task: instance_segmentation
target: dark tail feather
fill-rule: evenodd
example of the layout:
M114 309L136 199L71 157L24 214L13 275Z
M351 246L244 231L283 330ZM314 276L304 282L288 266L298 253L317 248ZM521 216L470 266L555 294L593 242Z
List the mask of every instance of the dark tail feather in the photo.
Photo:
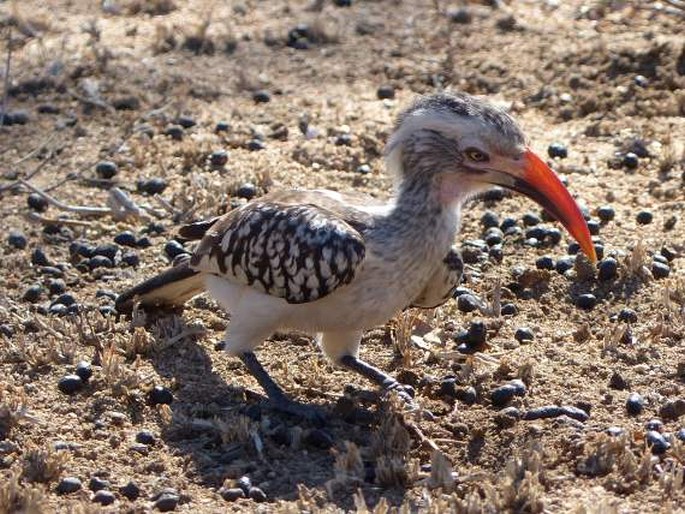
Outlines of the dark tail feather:
M202 239L207 231L218 221L220 217L215 217L210 219L189 224L180 227L178 233L181 238L187 240L197 240Z
M203 292L205 288L202 274L190 268L187 260L125 291L117 297L115 306L119 313L130 313L138 300L143 307L164 307L169 308L182 306L187 300Z

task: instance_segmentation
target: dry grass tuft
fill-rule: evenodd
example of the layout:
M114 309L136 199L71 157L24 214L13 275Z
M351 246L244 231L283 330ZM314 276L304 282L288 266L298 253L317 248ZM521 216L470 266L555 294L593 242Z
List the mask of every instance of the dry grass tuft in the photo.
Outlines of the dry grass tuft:
M21 477L29 482L48 483L57 479L64 468L68 457L67 452L57 452L51 449L32 448L27 450L24 456L22 472Z
M26 394L21 389L17 390L5 383L0 383L0 440L6 439L14 427L24 420L32 421L32 417L28 414Z
M395 486L407 486L416 480L418 474L417 463L407 461L411 446L411 440L409 432L401 421L401 415L397 414L401 401L393 395L384 407L384 411L381 416L379 425L372 436L371 447L371 454L376 460L376 481L381 485L390 487Z
M19 473L13 473L8 477L3 477L0 481L0 513L4 513L41 514L46 511L43 504L44 498L42 491L37 488L24 486L20 484L20 480Z
M628 276L625 278L629 278L636 276L641 280L646 282L653 278L648 266L649 262L649 257L645 246L641 238L635 244L631 253L624 259L624 267Z
M416 364L413 348L414 346L411 340L414 329L419 321L420 317L419 311L415 309L410 309L403 312L393 320L391 328L391 337L394 349L401 359L403 367L411 369Z
M428 482L428 486L433 489L439 488L446 493L450 493L454 490L456 483L454 470L451 463L445 454L440 451L436 450L432 452L431 461L431 473Z
M325 487L330 498L333 498L334 492L337 487L343 487L351 484L353 485L362 484L364 479L364 466L359 448L353 442L345 441L343 450L339 451L335 449L332 450L335 456L334 471L334 478L326 482Z

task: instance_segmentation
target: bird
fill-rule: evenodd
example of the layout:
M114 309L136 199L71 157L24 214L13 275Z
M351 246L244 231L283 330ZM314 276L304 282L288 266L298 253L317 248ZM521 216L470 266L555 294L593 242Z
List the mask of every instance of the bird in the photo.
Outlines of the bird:
M199 242L190 256L165 271L121 293L116 302L118 312L129 312L136 303L146 309L179 307L196 295L207 292L231 315L224 339L225 352L239 358L264 390L271 405L280 411L309 418L312 406L293 401L259 361L254 350L277 330L299 330L313 335L326 356L337 366L359 373L386 391L394 390L409 403L414 392L387 373L358 357L363 331L386 323L407 307L434 308L451 299L462 277L463 263L455 243L466 201L498 185L529 197L565 226L591 261L596 262L595 249L580 207L552 169L531 149L522 128L508 112L482 98L459 92L442 91L418 97L399 114L384 151L386 167L394 179L394 195L385 204L358 194L327 190L282 190L270 192L220 216L182 226L178 234L186 240Z

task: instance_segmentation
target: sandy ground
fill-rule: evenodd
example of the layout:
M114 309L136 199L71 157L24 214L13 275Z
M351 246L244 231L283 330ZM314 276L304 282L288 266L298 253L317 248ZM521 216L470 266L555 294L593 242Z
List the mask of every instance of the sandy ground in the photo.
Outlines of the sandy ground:
M513 1L498 7L476 2L360 0L346 1L105 1L0 1L0 23L13 39L7 105L10 123L0 128L0 329L0 512L143 512L173 508L180 512L273 512L405 509L424 512L684 512L685 414L685 153L685 54L683 1ZM284 187L323 187L389 197L392 183L383 173L382 150L396 114L417 95L439 87L485 95L511 109L542 156L554 141L567 146L568 156L552 163L595 222L601 206L613 206L615 218L598 224L598 241L618 263L618 276L603 281L582 264L563 274L535 267L539 257L566 258L569 239L543 248L525 245L523 215L540 209L520 197L475 201L469 207L459 241L472 257L464 285L492 307L496 294L517 308L513 316L490 311L460 312L453 301L434 311L408 312L366 335L361 355L416 388L418 404L433 415L406 413L399 402L383 399L361 378L331 366L307 336L278 333L259 351L265 365L294 398L322 406L331 419L322 428L261 408L261 391L239 362L216 349L229 318L211 300L199 297L182 313L124 319L110 315L112 300L98 290L118 292L170 264L164 248L181 223L219 214L238 204L248 182L260 193ZM71 212L53 205L38 213L27 205L28 191L21 179L68 204L104 208L117 189L146 211L123 220ZM103 245L125 230L149 239L149 247L118 248L113 267L90 270L72 251L74 241ZM521 233L505 236L501 259L463 243L483 237L485 211L516 219ZM486 324L487 342L474 356L457 353L454 336L479 320ZM57 383L82 360L92 363L92 378L72 395L61 393ZM504 405L492 404L492 390L520 378L527 390ZM61 290L74 296L77 314L61 315L53 305ZM137 182L161 177L168 184L158 199L142 192ZM174 396L171 405L151 405L150 393L160 385ZM228 499L243 476L255 486L250 498ZM99 161L114 161L118 173L106 180L95 169ZM642 412L630 415L625 404L631 392L642 396ZM598 301L590 311L577 307L579 295L592 292ZM188 117L181 141L166 132ZM377 99L382 84L394 87L394 99ZM533 340L517 341L515 334L522 327L532 330ZM226 164L212 165L212 152L227 151ZM79 491L63 492L70 476L82 482ZM667 262L669 277L654 269L655 257ZM268 91L270 102L255 102L255 91ZM651 224L637 223L642 210L652 213ZM541 406L553 417L530 420ZM7 57L7 37L3 35L2 62Z

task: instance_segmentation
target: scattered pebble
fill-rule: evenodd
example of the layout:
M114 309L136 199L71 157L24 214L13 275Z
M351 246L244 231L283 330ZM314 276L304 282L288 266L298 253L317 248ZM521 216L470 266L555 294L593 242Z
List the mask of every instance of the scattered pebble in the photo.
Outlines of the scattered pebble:
M370 165L365 163L360 165L356 168L356 172L363 175L367 175L371 173L372 169Z
M171 492L164 492L153 502L153 507L161 512L167 512L175 510L180 500L179 495Z
M114 266L112 260L105 256L101 255L95 255L88 260L88 267L92 270L99 268L113 268Z
M260 151L266 149L266 145L265 144L262 140L256 138L249 140L246 146L248 150L253 151Z
M632 309L628 308L623 308L618 315L618 321L629 323L636 323L638 320L637 312Z
M93 476L89 481L89 489L94 492L109 489L111 485L109 481L104 479L97 476Z
M550 144L548 148L548 154L550 158L568 158L568 150L566 146L562 143L558 142L553 142L555 143Z
M517 314L518 314L518 309L515 304L511 303L507 303L501 306L501 315L506 316L513 316Z
M577 407L571 406L566 406L548 405L529 410L522 414L522 420L531 420L551 418L562 416L566 416L581 422L585 422L589 419L589 415L583 410Z
M249 476L242 476L237 480L236 485L247 495L252 487L252 482Z
M22 296L23 300L27 301L31 303L35 303L40 300L43 294L43 287L38 284L33 284L27 288Z
M119 492L125 497L131 501L135 501L139 497L141 492L140 489L136 483L130 480L127 484L119 488Z
M605 431L609 436L614 437L618 437L624 434L625 434L625 430L623 428L619 427L611 426L613 427L608 427Z
M136 242L136 246L139 248L143 249L152 246L152 242L148 236L144 236L139 238Z
M225 165L228 161L228 152L224 150L216 150L210 154L209 160L211 165L215 167L221 167Z
M267 496L263 490L258 487L252 487L249 491L249 495L248 493L249 498L258 503L261 503L266 501L267 500Z
M551 270L555 270L555 263L551 256L542 256L536 260L535 264L537 269Z
M532 330L526 327L521 327L516 330L514 338L521 343L530 342L534 340L534 334Z
M491 391L490 398L493 405L497 407L503 407L511 401L516 396L524 396L526 393L526 385L520 380L512 380L512 381L496 388Z
M455 335L455 341L459 344L457 348L459 352L468 354L483 350L483 345L485 344L487 336L487 330L484 323L481 321L475 321L470 324L468 329L461 331Z
M75 369L75 373L84 383L89 381L88 380L92 377L93 371L92 367L90 363L86 361L79 361L76 365Z
M680 418L681 416L685 416L685 398L680 398L678 399L670 400L666 402L660 407L659 411L659 415L664 418L674 420Z
M622 165L626 168L632 170L637 168L639 164L639 158L634 152L629 152L624 155L622 161Z
M626 380L622 374L617 371L614 371L609 381L609 387L613 389L620 390L626 390L630 388L630 383Z
M110 491L104 489L96 492L93 497L93 502L98 503L104 506L110 505L115 502L115 498L114 494Z
M535 226L541 223L541 218L536 214L532 212L528 212L523 215L522 219L524 226L529 227ZM540 239L545 236L542 233ZM535 237L534 235L529 237Z
M659 419L654 418L654 419L649 420L645 425L646 430L651 431L655 431L659 432L663 431L664 427L663 422Z
M156 439L153 433L147 430L142 430L136 434L136 442L146 445L152 445L155 443Z
M601 228L601 227L600 223L596 220L591 220L587 221L587 226L589 231L591 235L599 235Z
M602 206L597 209L597 215L602 222L609 222L615 218L615 211L613 207L609 206Z
M174 399L172 394L167 388L163 386L157 385L149 392L148 396L149 400L152 405L164 404L168 405L172 403Z
M240 198L244 198L250 200L256 196L257 196L257 188L253 183L247 182L238 187L236 191L236 196Z
M460 311L465 313L472 312L478 309L479 303L478 299L474 295L468 294L463 294L457 297L457 306Z
M76 477L66 477L61 479L56 488L56 492L59 494L69 494L78 491L82 488L82 483L80 479Z
M118 168L117 164L111 161L101 161L96 164L95 171L99 178L108 180L116 176L118 172Z
M161 194L166 188L168 184L165 179L158 177L154 177L149 179L145 179L137 181L136 186L138 191L150 195Z
M75 393L81 389L83 385L83 381L80 376L73 374L69 374L60 379L58 383L58 388L61 392L65 394L70 395Z
M598 279L601 281L607 281L614 280L617 276L618 268L618 264L617 260L611 257L607 257L601 261L598 266Z
M179 125L185 129L191 128L195 126L197 124L195 120L191 117L186 115L181 115L177 120L178 125Z
M664 453L669 449L671 445L664 437L660 432L653 430L649 430L646 434L645 439L653 454L656 455L660 455Z
M268 91L264 90L258 90L253 93L252 98L255 103L267 103L271 101L271 95Z
M667 278L670 274L670 267L666 264L657 261L653 261L651 268L652 275L657 279Z
M681 441L684 441L685 443L685 428L681 428L675 433L675 437Z
M31 258L31 263L36 266L51 266L51 263L42 248L35 248L32 253Z
M386 84L378 87L376 94L377 94L377 98L381 100L386 99L395 99L395 90L393 86L388 84Z
M12 247L18 249L22 249L26 248L27 244L27 239L24 234L16 230L10 230L7 240L8 244Z
M165 244L164 251L167 257L172 260L179 255L189 253L180 242L174 239L172 239Z
M650 211L646 210L642 210L637 214L636 219L637 223L641 225L644 225L652 223L653 219L653 215Z
M43 212L48 209L49 203L43 196L36 193L30 193L27 198L27 204L29 208L37 212Z
M230 502L233 502L239 499L247 497L245 493L241 488L228 488L220 490L220 493L223 499Z
M465 7L453 9L448 10L447 15L449 19L452 23L461 24L468 24L472 22L473 18L471 11Z
M644 408L644 400L642 396L638 393L633 392L629 395L626 402L626 410L629 415L637 415L641 414Z
M130 231L123 231L116 235L113 240L117 244L123 246L132 247L136 247L137 237Z
M336 137L335 144L338 146L351 146L352 144L352 138L351 134L347 133L342 133L344 134L340 134Z
M127 264L128 266L135 267L139 265L140 261L140 259L137 253L133 252L128 252L123 254L121 259L123 263Z
M170 125L164 130L164 134L169 137L173 140L177 141L181 141L183 139L184 133L183 127L179 125Z
M223 120L216 123L214 130L215 133L228 132L231 128L230 124L226 121L223 121Z
M597 299L594 294L588 293L584 294L580 294L576 300L576 306L582 309L588 310L593 309L597 302Z

